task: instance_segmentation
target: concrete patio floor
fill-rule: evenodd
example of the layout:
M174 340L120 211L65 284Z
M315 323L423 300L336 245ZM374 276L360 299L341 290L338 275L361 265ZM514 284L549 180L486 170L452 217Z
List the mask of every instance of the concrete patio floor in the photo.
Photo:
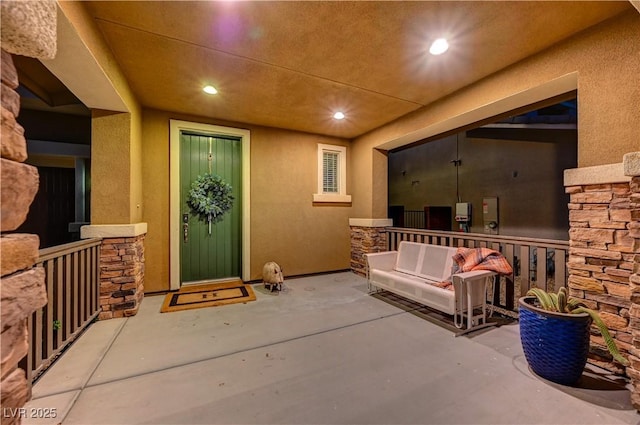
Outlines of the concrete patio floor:
M24 418L24 424L312 424L639 424L640 416L631 406L625 383L593 368L586 372L577 388L554 385L530 374L520 346L517 322L455 338L450 330L431 322L428 311L406 302L404 306L367 294L366 280L349 272L286 280L284 292L271 294L256 284L257 302L159 314L163 296L146 296L137 316L94 323L33 387L33 399L26 408L55 409L56 419Z

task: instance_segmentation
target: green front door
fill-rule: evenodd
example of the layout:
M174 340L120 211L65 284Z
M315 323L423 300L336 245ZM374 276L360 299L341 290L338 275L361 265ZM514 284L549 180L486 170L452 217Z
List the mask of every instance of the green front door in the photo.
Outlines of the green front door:
M181 225L182 233L180 265L181 273L181 284L192 282L204 281L241 276L241 218L242 210L241 199L242 174L241 157L241 140L230 138L186 132L181 132L180 141L180 179ZM223 220L210 226L206 221L199 220L197 216L191 213L186 201L193 181L209 171L219 176L227 183L231 185L234 199L232 209L225 214Z

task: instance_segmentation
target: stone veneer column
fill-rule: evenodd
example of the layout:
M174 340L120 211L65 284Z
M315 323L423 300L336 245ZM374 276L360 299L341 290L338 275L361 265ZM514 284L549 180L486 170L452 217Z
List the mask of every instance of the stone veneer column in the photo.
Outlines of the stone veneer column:
M387 251L387 235L384 229L392 225L392 219L349 219L350 228L351 250L351 271L362 276L366 276L366 264L364 254L369 253Z
M629 280L632 271L634 253L637 249L634 239L629 236L629 226L631 219L630 192L630 178L624 175L622 163L574 169L565 171L565 182L566 192L570 194L569 213L570 228L569 233L570 246L567 266L569 274L568 285L571 296L581 299L591 308L599 311L601 317L608 327L618 346L625 355L631 351L632 338L630 326L631 291ZM593 326L589 362L616 373L625 374L625 368L612 360L602 338Z
M100 301L101 311L99 315L100 320L132 316L136 314L144 296L144 273L145 269L144 246L144 240L147 230L146 222L128 225L90 225L81 227L81 238L103 237L100 254Z
M1 159L0 202L1 232L15 231L24 221L40 184L37 168L22 163L27 159L26 142L23 129L16 121L20 108L20 98L16 90L19 84L18 77L11 54L16 54L41 59L53 59L56 52L56 3L52 0L34 2L0 2L1 52L1 129L0 133ZM0 238L0 320L1 326L0 345L1 353L0 370L1 378L0 387L1 425L19 424L23 416L19 411L31 397L31 389L24 370L18 368L18 363L27 353L30 345L27 324L28 317L48 302L45 284L45 273L42 267L34 267L39 255L39 238L34 234L3 234Z
M635 240L635 247L632 271L630 278L631 303L629 328L631 329L632 341L632 345L629 358L631 365L627 369L627 373L631 379L632 385L632 394L631 399L633 406L640 411L640 152L626 154L624 158L624 174L631 177L630 188L630 200L631 220L629 226L629 236Z
M18 363L27 353L29 349L27 318L35 311L47 303L44 271L42 267L33 267L38 258L39 240L38 235L22 234L3 234L0 239L1 261L0 300L1 325L2 331L0 338L1 360L0 366L1 380L1 404L4 412L15 412L30 399L30 390L24 370L18 368ZM21 163L27 159L26 144L22 127L14 120L19 111L20 98L14 89L18 87L18 79L11 55L2 50L2 93L1 100L2 126L0 134L1 144L1 232L16 230L24 221L40 184L37 168ZM20 415L2 414L2 424L20 423Z

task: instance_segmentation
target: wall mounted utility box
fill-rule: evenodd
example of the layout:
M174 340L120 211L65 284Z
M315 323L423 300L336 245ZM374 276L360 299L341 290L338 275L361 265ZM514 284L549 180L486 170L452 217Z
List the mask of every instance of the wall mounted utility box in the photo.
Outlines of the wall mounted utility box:
M471 204L469 203L456 203L456 209L455 220L458 222L470 222L471 220Z
M498 212L498 197L487 197L483 199L483 216L484 232L490 234L498 234L499 215Z

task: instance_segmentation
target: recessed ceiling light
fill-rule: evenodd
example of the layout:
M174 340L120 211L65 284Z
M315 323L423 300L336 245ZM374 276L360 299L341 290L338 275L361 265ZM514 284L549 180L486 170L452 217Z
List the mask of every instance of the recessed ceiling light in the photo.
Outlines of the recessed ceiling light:
M334 119L341 120L345 118L345 114L343 112L339 111L337 112L335 112L333 116Z
M442 38L438 38L432 43L430 48L429 51L432 55L438 55L442 54L448 50L449 46L449 45L446 39Z
M217 94L218 92L216 88L210 85L207 85L203 87L203 91L206 93L211 94Z

